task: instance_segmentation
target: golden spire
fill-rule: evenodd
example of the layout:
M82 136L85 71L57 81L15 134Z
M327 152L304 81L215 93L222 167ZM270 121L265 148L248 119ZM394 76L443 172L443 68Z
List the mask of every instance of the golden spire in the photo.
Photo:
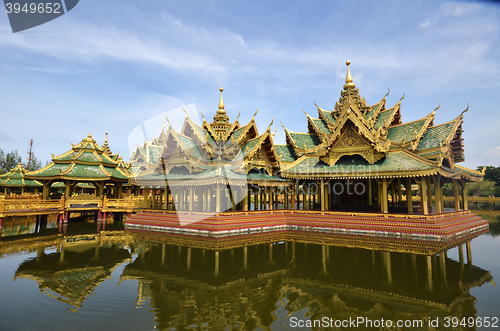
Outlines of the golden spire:
M224 105L223 96L222 98L223 87L220 87L221 97L220 96L219 107L218 105L219 109L220 110L224 110L225 106Z
M350 72L350 69L349 64L350 66L350 62L348 59L346 62L347 68L347 72L346 81L345 79L346 84L344 85L344 89L351 88L355 89L355 84L353 83L353 79Z
M107 147L108 143L108 132L105 132L106 135L105 140L105 144Z

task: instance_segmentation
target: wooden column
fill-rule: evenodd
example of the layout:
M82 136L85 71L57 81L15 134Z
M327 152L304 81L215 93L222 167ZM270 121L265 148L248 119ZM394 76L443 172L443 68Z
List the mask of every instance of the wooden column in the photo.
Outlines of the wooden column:
M428 203L427 194L426 178L422 177L421 180L420 191L421 189L421 200L422 212L424 215L428 215L428 208L427 201Z
M412 214L413 212L412 194L411 183L411 178L407 178L406 181L406 196L408 208L408 214Z
M248 211L249 202L249 198L250 196L249 191L247 186L244 186L243 191L243 211Z
M291 210L295 210L297 208L295 207L296 201L296 186L294 183L292 186L291 203Z

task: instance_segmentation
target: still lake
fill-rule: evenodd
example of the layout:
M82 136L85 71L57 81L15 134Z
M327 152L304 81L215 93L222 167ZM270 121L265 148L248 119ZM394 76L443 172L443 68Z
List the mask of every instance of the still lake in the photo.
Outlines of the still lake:
M122 224L111 220L106 224L74 220L61 227L51 218L39 225L31 218L4 219L0 244L0 330L325 330L335 329L412 330L498 330L500 326L500 296L494 280L500 273L500 256L499 215L484 215L491 223L489 233L471 237L438 254L426 255L425 250L438 249L436 242L415 242L410 246L393 247L389 254L386 248L394 244L389 238L377 240L366 238L367 243L353 243L340 237L330 238L328 244L319 244L314 234L288 236L278 233L266 233L235 239L187 238L172 234L158 234L125 230ZM403 327L376 325L382 321L401 322ZM357 328L341 322L360 318ZM439 326L435 327L429 323L438 320ZM490 327L483 326L489 320Z

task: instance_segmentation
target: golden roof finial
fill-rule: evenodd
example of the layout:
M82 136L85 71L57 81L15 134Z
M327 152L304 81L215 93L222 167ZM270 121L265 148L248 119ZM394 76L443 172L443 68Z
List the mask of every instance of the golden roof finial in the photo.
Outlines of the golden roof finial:
M219 103L219 110L224 110L225 107L222 95L223 89L223 87L219 87L221 88L219 89L221 93L221 95Z
M105 142L106 147L108 143L108 132L105 132L106 135Z
M346 84L344 85L344 89L351 88L355 89L355 84L353 83L353 79L350 72L350 62L348 59L346 62L347 68L347 72L346 81L345 79Z

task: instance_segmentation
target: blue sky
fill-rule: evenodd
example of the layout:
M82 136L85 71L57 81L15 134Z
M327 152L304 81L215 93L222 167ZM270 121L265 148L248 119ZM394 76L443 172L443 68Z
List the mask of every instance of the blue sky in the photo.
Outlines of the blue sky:
M241 110L240 123L246 124L258 108L257 123L260 131L264 132L274 116L275 125L281 121L290 131L307 132L304 110L316 118L317 113L314 101L324 109L333 109L344 83L346 70L345 61L349 58L354 81L369 104L377 103L390 90L388 105L393 105L406 93L402 106L403 122L423 118L441 103L435 123L444 123L456 117L470 104L469 112L465 116L464 131L466 166L474 168L479 165L500 165L500 6L490 2L392 1L316 1L302 2L280 1L226 1L82 0L71 12L53 21L26 31L12 34L6 12L0 14L0 148L7 152L16 148L25 159L30 138L35 140L35 155L44 162L54 154L59 155L91 133L102 144L107 130L111 149L129 159L128 136L138 125L163 112L194 103L210 121L215 113L219 99L219 87L223 85L226 110L233 121ZM285 141L281 126L274 139L278 144Z

